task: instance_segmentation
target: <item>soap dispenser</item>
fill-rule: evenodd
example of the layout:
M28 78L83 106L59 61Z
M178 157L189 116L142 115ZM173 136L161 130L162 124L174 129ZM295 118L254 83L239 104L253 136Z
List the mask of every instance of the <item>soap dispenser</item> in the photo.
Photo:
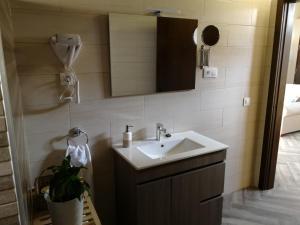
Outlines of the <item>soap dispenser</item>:
M123 147L125 148L129 148L132 144L132 131L131 133L130 128L134 127L130 125L126 125L126 129L124 133L123 134Z

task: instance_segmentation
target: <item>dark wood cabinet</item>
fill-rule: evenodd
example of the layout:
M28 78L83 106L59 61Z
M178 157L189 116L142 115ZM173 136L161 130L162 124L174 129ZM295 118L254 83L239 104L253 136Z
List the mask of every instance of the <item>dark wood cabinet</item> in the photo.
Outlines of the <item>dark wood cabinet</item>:
M221 215L219 210L209 209L205 208L207 207L206 201L211 200L211 202L214 202L214 198L221 195L223 193L224 179L225 166L224 162L219 164L207 167L190 172L181 174L173 177L172 180L172 225L182 225L186 224L193 225L202 225L206 224L213 225L220 225L217 223L209 223L203 222L208 220L205 215L212 214L213 217L220 217ZM203 213L202 210L207 211L207 213Z
M137 214L138 224L149 225L171 225L170 221L171 209L171 178L164 178L166 179L161 179L157 181L151 182L137 186Z
M117 211L117 216L118 225L220 225L222 216L222 196L224 184L225 162L226 150L220 151L155 167L142 170L136 170L115 152Z
M158 17L157 20L157 86L157 92L164 92L196 89L195 88L196 70L197 46L194 40L194 33L198 25L198 21L193 19Z

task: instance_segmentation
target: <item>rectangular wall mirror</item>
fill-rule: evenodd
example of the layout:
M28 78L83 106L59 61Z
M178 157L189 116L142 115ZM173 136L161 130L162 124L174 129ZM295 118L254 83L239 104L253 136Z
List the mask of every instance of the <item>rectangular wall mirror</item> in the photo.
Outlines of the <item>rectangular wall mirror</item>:
M173 91L190 90L195 88L196 58L197 45L194 41L194 33L198 25L198 20L174 18L137 15L119 14L109 14L110 51L111 77L111 93L112 97L150 94Z

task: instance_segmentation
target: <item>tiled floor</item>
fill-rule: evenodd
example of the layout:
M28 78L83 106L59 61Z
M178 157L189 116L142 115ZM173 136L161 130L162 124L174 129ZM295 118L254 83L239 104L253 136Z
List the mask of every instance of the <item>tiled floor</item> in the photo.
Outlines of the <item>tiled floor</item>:
M224 201L223 218L223 225L300 225L300 132L289 134L281 137L279 150L275 188L272 190L263 192L255 190L245 190L234 193Z

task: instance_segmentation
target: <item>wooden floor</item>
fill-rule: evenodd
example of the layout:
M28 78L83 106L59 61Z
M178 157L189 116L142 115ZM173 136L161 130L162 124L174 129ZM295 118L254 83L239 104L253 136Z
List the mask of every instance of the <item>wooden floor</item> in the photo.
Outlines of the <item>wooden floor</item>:
M300 225L300 132L289 134L281 137L279 150L275 188L269 191L245 190L234 193L230 196L225 198L224 202L223 217L223 225Z

